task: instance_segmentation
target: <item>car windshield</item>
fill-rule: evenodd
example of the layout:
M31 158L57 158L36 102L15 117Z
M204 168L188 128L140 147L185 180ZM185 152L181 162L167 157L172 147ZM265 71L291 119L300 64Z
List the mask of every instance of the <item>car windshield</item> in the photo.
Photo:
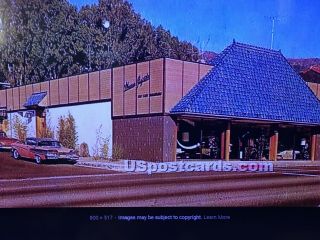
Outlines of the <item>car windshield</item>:
M39 141L38 144L38 146L44 146L57 147L61 147L61 146L60 142L56 141Z

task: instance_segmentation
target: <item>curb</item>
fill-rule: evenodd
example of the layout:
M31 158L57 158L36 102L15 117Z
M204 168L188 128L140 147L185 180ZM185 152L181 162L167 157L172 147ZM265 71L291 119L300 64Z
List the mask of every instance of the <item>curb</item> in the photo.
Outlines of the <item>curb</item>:
M141 171L137 170L132 171L128 171L125 167L125 160L122 160L115 162L88 161L80 160L74 166L85 167L103 169L113 171L125 173L142 173ZM247 164L254 163L254 164L258 163L272 164L272 170L275 167L285 167L283 168L292 167L311 167L320 166L320 162L304 161L298 161L294 162L288 161L279 162L269 161L226 161L220 160L214 162L224 162L232 165L235 170L234 166L245 163ZM127 160L133 162L143 162L146 164L152 164L158 166L155 168L159 168L159 165L171 163L178 163L203 164L207 164L214 161L204 160L194 160L170 162L164 162L158 163L139 160Z

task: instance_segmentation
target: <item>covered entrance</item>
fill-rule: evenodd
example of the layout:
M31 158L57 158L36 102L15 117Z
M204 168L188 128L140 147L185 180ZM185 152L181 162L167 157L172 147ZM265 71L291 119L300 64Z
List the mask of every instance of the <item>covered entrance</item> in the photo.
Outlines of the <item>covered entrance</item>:
M172 117L176 119L178 126L178 153L183 157L195 158L255 160L316 160L315 151L318 131L320 124L320 103L316 96L312 93L300 76L294 71L280 52L234 42L218 55L213 63L213 69L178 102L170 112ZM191 120L192 124L187 122Z
M315 152L315 143L316 133L315 128L310 127L268 123L251 122L243 121L215 119L190 117L185 117L176 119L178 132L177 133L177 159L205 159L260 160L314 160Z

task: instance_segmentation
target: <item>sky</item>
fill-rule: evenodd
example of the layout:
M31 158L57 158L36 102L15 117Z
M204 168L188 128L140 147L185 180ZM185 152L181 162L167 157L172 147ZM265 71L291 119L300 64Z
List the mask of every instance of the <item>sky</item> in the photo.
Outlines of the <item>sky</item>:
M198 48L219 53L235 39L238 42L242 42L267 48L271 48L272 19L274 19L274 36L273 49L280 50L287 58L301 58L320 57L320 25L319 18L320 0L262 0L161 0L129 0L136 12L149 21L155 26L162 25L181 40L185 40L195 44ZM79 7L86 4L95 4L99 0L68 0L73 4Z

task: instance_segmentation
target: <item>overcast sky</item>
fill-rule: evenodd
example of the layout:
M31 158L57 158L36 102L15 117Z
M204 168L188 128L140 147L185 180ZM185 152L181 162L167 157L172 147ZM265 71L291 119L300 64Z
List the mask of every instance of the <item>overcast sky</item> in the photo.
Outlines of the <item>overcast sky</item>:
M272 17L275 17L275 31L273 48L277 50L281 49L282 53L287 57L320 57L320 25L319 18L320 0L309 0L305 1L301 0L222 0L129 0L133 5L136 12L156 26L161 24L173 34L179 37L179 39L189 41L203 49L218 52L222 51L234 39L239 42L247 43L267 48L271 48ZM98 0L71 0L69 1L79 7L85 4L93 4L98 2Z

